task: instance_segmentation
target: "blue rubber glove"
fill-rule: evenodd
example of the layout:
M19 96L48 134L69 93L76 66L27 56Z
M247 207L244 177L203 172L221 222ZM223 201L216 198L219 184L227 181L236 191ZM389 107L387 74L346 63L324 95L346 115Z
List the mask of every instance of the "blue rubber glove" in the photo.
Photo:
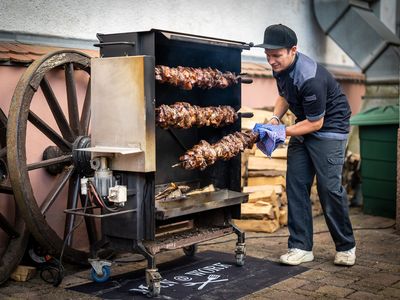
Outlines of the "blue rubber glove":
M278 145L285 142L286 134L286 129L285 125L281 125L261 124L257 123L253 129L253 132L259 133L259 142L257 142L257 147L265 154L269 157L271 157L272 152L276 149Z

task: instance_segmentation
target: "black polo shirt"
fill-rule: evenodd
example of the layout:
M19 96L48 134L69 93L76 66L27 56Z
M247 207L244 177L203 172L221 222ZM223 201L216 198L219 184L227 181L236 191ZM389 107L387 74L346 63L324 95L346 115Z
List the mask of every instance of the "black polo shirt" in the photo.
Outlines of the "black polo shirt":
M294 63L287 69L278 73L273 73L277 83L279 95L285 98L289 105L289 109L294 113L297 122L307 119L311 121L315 121L324 117L324 122L322 128L313 134L320 137L339 139L346 139L349 132L349 119L351 115L351 111L347 99L338 83L328 71L322 66L304 54L297 52Z

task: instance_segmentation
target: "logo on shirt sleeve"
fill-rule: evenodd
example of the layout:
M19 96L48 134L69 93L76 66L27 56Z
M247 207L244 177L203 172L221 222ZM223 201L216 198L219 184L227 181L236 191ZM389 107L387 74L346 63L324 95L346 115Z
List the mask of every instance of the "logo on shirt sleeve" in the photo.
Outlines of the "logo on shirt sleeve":
M314 95L306 96L304 98L305 102L309 102L317 100L317 98L315 94Z

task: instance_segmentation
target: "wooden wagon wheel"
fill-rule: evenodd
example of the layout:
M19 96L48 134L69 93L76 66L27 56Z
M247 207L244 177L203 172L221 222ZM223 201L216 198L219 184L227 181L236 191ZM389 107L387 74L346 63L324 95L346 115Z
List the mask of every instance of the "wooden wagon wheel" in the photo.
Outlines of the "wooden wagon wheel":
M14 202L13 193L8 181L8 171L6 163L6 133L7 119L3 111L0 108L0 187L1 201L7 201L6 206L2 206L4 210L0 210L0 233L4 235L1 239L5 240L5 244L2 244L3 251L0 250L0 284L6 281L10 275L22 258L27 244L29 233L25 228L25 224L17 206L13 203L8 202L9 201ZM9 206L14 206L10 208L13 213L9 213Z
M51 254L59 254L64 247L64 256L69 262L87 263L88 252L80 246L73 245L83 240L87 240L91 244L97 240L96 226L92 218L85 219L88 238L74 240L74 233L75 215L63 214L64 208L72 209L83 205L85 201L80 195L80 177L85 176L91 176L90 159L90 152L74 150L90 146L89 128L90 120L90 58L86 54L71 50L62 50L50 53L31 64L21 78L15 90L10 108L7 135L7 158L10 171L10 178L16 199L28 228L40 245L48 249ZM63 97L58 96L51 84L50 77L55 78L62 82L64 92ZM83 94L79 95L77 87L78 81L76 77L87 77ZM40 145L45 147L38 156L29 157L28 146L34 150ZM63 234L59 228L55 229L65 219ZM61 205L61 210L50 213L53 208ZM35 96L40 90L43 94L45 99ZM29 139L30 131L36 137ZM37 180L41 175L44 180ZM43 108L48 114L42 112Z

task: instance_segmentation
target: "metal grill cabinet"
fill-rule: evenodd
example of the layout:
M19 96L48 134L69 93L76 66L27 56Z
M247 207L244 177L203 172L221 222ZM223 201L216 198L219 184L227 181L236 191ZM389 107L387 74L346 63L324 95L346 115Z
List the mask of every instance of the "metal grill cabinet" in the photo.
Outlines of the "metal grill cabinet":
M162 129L155 126L155 106L183 101L200 106L230 105L239 111L241 104L241 83L222 89L215 88L206 90L195 88L189 91L155 81L154 65L202 67L210 67L239 74L241 70L241 51L250 47L244 43L158 30L142 32L109 34L98 34L101 58L92 59L92 146L118 148L112 157L110 167L118 184L127 186L128 200L123 210L132 210L128 213L102 218L102 237L115 249L139 252L148 259L146 278L150 294L154 296L160 293L160 276L156 270L155 254L163 250L184 248L186 255L193 255L197 243L235 232L239 236L235 252L237 265L243 265L245 254L245 234L230 223L233 218L240 218L240 204L247 201L247 195L240 192L241 161L239 156L227 161L219 161L203 171L172 168L182 154L202 139L214 143L226 135L241 130L240 118L232 125L220 128ZM214 192L204 193L167 201L155 201L155 194L171 182L188 185L194 188L200 188L212 184L218 189ZM160 234L182 221L192 224L190 229L178 233Z

